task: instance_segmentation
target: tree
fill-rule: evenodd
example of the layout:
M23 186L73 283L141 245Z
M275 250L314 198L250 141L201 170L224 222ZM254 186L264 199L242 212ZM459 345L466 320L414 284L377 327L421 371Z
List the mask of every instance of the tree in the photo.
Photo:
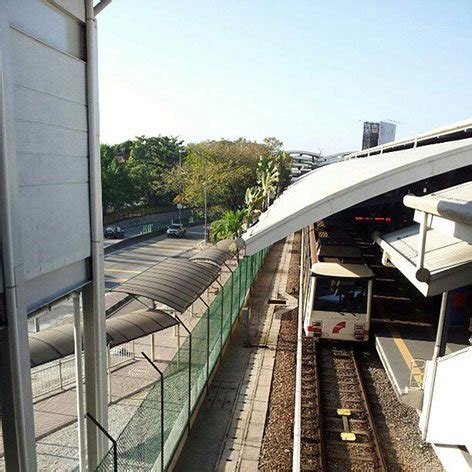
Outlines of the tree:
M261 156L259 160L257 172L257 180L260 187L262 191L263 196L266 201L266 208L268 208L270 203L270 198L272 194L276 191L279 178L279 171L273 158L273 156Z
M104 144L100 145L101 161L102 187L102 198L104 211L120 209L133 204L137 196L129 171L129 169L125 162L121 162L116 159L114 147Z
M217 242L223 239L233 239L241 236L243 229L246 216L246 210L231 210L224 213L222 217L211 224L210 237L213 243Z
M258 217L262 210L263 200L264 199L263 192L261 187L256 186L254 187L247 188L245 196L246 216L246 226L248 227L252 225L254 218Z
M176 167L180 164L186 153L183 141L176 137L159 136L155 137L150 137L140 136L135 139L130 147L129 156L127 163L130 169L130 174L137 190L141 201L149 205L158 205L172 203L175 196L175 192L170 191L165 181L165 177Z
M167 179L169 188L178 194L174 201L190 207L203 207L204 201L204 189L207 188L208 205L214 212L221 213L228 210L235 210L244 205L244 199L247 188L255 186L257 182L257 166L260 155L270 156L269 150L266 145L242 139L232 141L228 140L208 141L187 145L187 155L181 169L167 173Z

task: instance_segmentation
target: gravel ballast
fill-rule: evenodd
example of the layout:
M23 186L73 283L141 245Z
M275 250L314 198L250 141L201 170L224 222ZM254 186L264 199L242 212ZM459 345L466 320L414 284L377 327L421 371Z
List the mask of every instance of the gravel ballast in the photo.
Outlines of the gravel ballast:
M366 346L366 352L360 356L362 372L374 420L380 437L381 447L384 453L389 471L408 471L435 472L443 469L431 446L422 441L418 426L419 418L415 410L402 404L397 398L374 348ZM290 471L292 466L292 444L296 363L297 310L293 310L283 316L278 340L276 358L272 381L269 408L259 462L259 471ZM298 296L299 256L300 239L298 233L294 243L289 273L287 292L294 296ZM318 470L314 467L303 470Z

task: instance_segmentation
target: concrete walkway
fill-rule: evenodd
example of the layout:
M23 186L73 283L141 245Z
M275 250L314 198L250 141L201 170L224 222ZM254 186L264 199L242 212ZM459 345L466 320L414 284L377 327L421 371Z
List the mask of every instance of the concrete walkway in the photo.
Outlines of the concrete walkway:
M244 323L240 322L236 328L195 423L174 470L183 471L212 471L217 470L240 471L256 471L262 442L270 392L281 313L287 308L268 303L269 299L282 299L286 287L292 242L292 237L284 243L277 243L271 250L253 288L247 304L251 309L250 340L251 346L246 348L246 331Z

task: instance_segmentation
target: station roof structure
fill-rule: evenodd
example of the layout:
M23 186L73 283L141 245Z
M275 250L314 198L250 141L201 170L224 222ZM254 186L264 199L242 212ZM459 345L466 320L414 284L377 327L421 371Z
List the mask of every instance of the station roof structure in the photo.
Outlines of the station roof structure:
M144 309L110 318L106 320L106 325L107 343L112 347L116 346L165 329L178 324L178 321L165 311L152 309ZM36 367L43 364L74 354L74 327L72 323L68 323L60 326L29 335L29 343L31 367Z
M472 225L472 182L466 182L466 183L422 196L408 195L404 197L404 202L405 206L436 216L442 217L458 223L463 223L468 225Z
M423 295L428 296L434 295L470 284L472 277L472 181L463 184L419 197L409 195L404 197L405 205L416 210L415 215L415 220L421 220L420 213L427 215L426 231L424 241L424 259L421 269L418 268L418 261L421 250L421 225L415 225L381 236L376 234L375 239L389 259L410 281Z
M218 277L220 270L218 266L211 264L199 264L193 261L170 258L159 263L118 286L114 287L111 291L125 293L135 296L141 296L161 303L181 313L193 304L198 298Z
M428 273L428 280L420 281L417 276L417 266L418 250L420 239L420 225L414 225L382 236L376 236L376 241L383 250L388 254L388 258L410 281L424 296L432 296L469 284L472 279L472 246L461 239L446 235L439 231L432 229L427 230L425 247L424 268Z
M316 169L298 180L288 188L243 236L246 246L246 254L250 255L313 223L371 198L423 179L472 165L472 137L453 141L449 141L390 152L384 154L350 159Z

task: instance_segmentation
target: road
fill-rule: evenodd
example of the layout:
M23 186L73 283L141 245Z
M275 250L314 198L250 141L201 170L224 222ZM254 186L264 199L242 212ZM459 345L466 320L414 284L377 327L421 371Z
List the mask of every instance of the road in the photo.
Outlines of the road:
M171 257L188 258L194 253L196 245L204 239L204 226L196 226L188 230L185 238L178 239L174 238L168 238L164 235L141 242L121 249L105 256L105 289L108 290L167 258ZM52 311L44 312L39 319L40 329L42 330L56 326L70 320L73 314L71 301L64 301L54 307ZM107 306L122 295L111 293L106 293L106 300ZM34 322L29 320L29 331L34 332Z
M193 254L195 246L204 238L203 226L198 226L192 228L187 231L185 238L168 238L165 236L160 236L122 249L105 256L105 285L108 290L118 284L123 282L165 259L170 257L187 258Z

